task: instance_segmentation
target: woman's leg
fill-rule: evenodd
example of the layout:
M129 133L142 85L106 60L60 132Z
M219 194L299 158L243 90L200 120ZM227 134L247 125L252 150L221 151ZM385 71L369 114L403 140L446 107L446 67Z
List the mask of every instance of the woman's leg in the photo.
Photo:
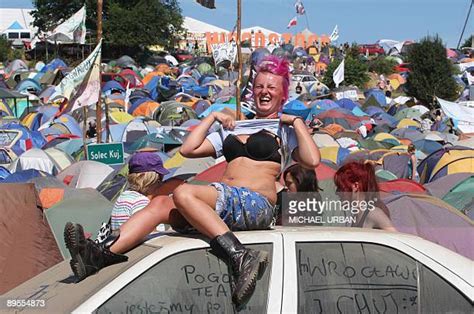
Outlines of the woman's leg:
M235 190L226 189L223 185L223 191L217 191L216 187L206 186L197 186L185 184L176 189L173 196L174 201L179 211L190 224L194 226L197 230L211 239L211 247L217 251L223 253L227 256L232 271L233 283L232 300L239 307L247 302L253 293L258 277L264 273L268 257L268 253L263 251L257 251L246 248L240 242L215 211L216 203L219 193L226 193L225 198L238 196L233 194ZM231 211L237 210L234 208L227 208L224 210Z
M129 220L120 227L120 236L114 244L110 247L110 251L114 253L124 253L142 242L146 236L155 230L156 226L162 223L166 223L176 225L180 223L180 215L176 212L175 205L171 197L165 196L157 196L143 209L131 216Z
M217 190L211 186L203 186L187 184L183 184L176 188L173 194L173 200L179 213L194 227L201 233L211 239L212 239L229 231L229 229L222 219L217 214L215 211L215 206L218 195Z

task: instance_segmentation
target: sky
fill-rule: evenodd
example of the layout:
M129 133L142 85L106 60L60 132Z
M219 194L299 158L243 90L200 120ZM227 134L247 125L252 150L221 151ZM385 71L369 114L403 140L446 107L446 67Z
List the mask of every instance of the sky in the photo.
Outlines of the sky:
M337 23L340 35L339 42L373 43L380 39L409 40L417 40L427 35L438 34L449 47L456 47L462 28L467 15L471 0L302 0L307 12L306 16L299 16L297 25L288 31L294 33L301 31L307 27L316 34L330 34ZM296 15L294 7L295 0L242 0L242 28L261 26L280 33L288 32L287 24ZM184 15L215 25L228 30L233 30L236 20L236 6L237 0L215 0L216 9L212 10L202 7L193 0L178 0ZM31 0L0 0L0 7L13 7L30 8L34 7ZM474 11L471 16L465 31L463 40L474 33Z

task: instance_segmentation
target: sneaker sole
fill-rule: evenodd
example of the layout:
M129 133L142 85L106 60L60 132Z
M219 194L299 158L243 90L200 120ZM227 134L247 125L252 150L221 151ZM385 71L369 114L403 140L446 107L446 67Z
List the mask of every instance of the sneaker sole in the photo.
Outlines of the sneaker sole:
M69 222L65 225L64 234L64 238L66 246L70 253L71 257L70 266L78 282L82 280L87 277L86 272L86 268L81 257L80 252L81 245L85 240L83 229L80 225Z
M258 256L258 260L259 264L257 268L253 270L250 275L248 284L242 288L242 292L240 296L234 295L232 297L234 303L239 307L246 303L253 293L255 289L257 280L260 280L263 276L266 270L266 267L268 263L268 252L264 251L259 251Z

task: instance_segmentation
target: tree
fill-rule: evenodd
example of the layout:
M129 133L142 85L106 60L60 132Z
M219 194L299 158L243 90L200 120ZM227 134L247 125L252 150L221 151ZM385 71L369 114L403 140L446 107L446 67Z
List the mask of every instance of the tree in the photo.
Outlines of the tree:
M369 77L367 72L368 68L367 64L357 56L347 55L345 59L344 76L344 80L341 85L354 85L360 88L364 88L365 83L369 82ZM342 60L338 60L332 62L328 67L323 79L323 83L331 88L335 87L333 79L333 74L336 68L338 67Z
M438 36L432 37L429 36L422 39L418 44L414 44L411 50L409 51L407 60L410 64L411 71L408 77L406 86L408 95L415 97L425 105L433 109L435 106L435 96L449 100L454 100L458 97L457 85L453 77L452 65L446 57L446 49L441 40Z
M5 36L0 36L0 62L3 62L11 59L12 55L12 48L10 43Z
M474 39L474 35L469 36L471 37L466 38L466 39L462 45L461 44L460 48L467 47L474 47L473 41Z
M370 72L374 72L380 74L388 75L394 73L394 68L397 64L395 60L388 59L384 56L380 56L376 58L368 61L368 69Z
M164 2L160 0L142 0L138 1L120 0L104 1L103 12L103 25L104 43L129 47L142 47L152 45L170 45L175 35L182 31L183 18L177 0L168 0ZM72 0L68 1L58 0L34 0L35 9L32 13L34 20L33 26L38 27L39 32L50 31L80 9L84 4L84 0ZM86 0L87 13L86 26L92 33L96 33L97 13L97 0Z
M128 5L124 5L117 1L110 2L107 20L104 21L104 32L106 40L121 46L145 46L154 45L171 46L175 35L181 32L183 19L180 9L176 1L168 1L169 5L165 5L159 0L141 0L132 7Z

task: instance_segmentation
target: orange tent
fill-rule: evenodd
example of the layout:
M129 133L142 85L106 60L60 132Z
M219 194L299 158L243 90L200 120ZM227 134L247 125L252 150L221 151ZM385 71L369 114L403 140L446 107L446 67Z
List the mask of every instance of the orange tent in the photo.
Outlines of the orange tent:
M152 101L146 101L138 106L133 112L132 115L135 116L143 116L152 118L152 116L155 111L160 105L159 103Z

